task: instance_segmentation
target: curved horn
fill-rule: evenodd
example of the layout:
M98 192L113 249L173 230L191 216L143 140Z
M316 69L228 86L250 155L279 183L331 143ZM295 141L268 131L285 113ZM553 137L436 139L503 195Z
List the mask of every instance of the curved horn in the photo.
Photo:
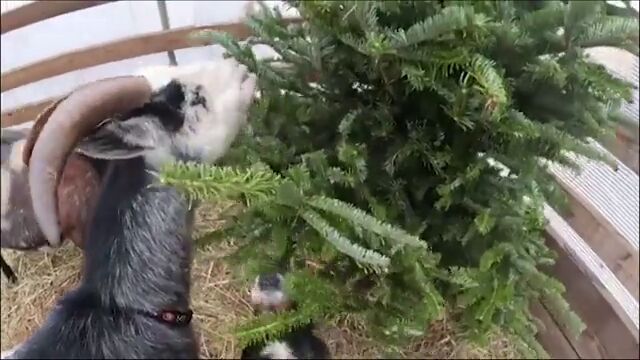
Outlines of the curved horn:
M93 82L79 88L65 98L46 109L37 121L34 134L29 139L31 143L25 146L24 160L29 166L28 179L31 191L31 199L36 220L48 241L54 246L60 245L61 239L56 191L64 164L68 156L80 140L91 132L99 123L108 118L128 112L143 105L150 99L152 90L148 81L142 76L122 76Z
M26 142L23 148L22 156L24 164L28 165L35 142L39 135L44 125L48 120L52 113L62 101L66 99L69 96L65 96L60 99L56 100L45 108L36 118L27 137Z

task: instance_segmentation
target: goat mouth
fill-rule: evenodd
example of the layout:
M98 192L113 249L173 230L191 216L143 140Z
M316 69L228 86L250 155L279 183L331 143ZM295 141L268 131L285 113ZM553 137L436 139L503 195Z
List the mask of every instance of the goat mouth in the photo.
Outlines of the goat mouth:
M257 290L254 288L251 292L251 303L254 309L254 313L284 312L294 308L294 304L282 291L276 290Z
M254 305L254 309L253 311L254 315L259 315L269 313L281 313L290 311L294 309L290 303L278 303L280 304L275 304L263 305L265 304Z

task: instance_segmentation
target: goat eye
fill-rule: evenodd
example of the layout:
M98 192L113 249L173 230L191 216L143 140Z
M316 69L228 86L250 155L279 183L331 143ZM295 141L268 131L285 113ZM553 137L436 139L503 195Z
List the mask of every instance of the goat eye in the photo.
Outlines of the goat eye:
M207 103L205 98L201 93L203 89L201 85L199 85L195 87L195 88L192 92L191 97L190 106L194 106L201 105L206 109L207 109Z

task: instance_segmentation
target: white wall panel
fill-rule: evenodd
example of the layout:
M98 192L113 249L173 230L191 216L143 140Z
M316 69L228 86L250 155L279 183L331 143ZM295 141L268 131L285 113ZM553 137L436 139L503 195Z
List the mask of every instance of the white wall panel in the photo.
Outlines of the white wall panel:
M2 34L0 49L0 67L3 72L57 55L85 47L151 32L162 30L160 18L156 1L119 1L77 11L52 18ZM1 93L1 107L5 110L66 93L81 84L100 78L131 73L144 66L170 63L165 52L101 65L71 72L29 84ZM170 28L234 22L243 21L249 0L227 1L196 1L175 0L167 2ZM198 62L221 57L223 53L222 47L215 45L198 48L177 50L175 54L179 64ZM4 12L33 1L4 1L0 2L0 10ZM286 16L296 16L296 11L287 11L281 1L265 1L267 5L280 7ZM264 46L253 48L259 56L272 56L274 51Z
M119 1L77 11L52 18L3 34L0 49L0 66L3 73L17 67L32 63L46 58L89 46L150 32L162 30L156 1ZM105 64L64 74L16 88L2 93L2 108L6 109L58 95L68 91L80 84L99 78L125 74L134 71L137 67L152 64L168 64L166 52L112 63Z
M242 20L248 1L244 0L236 1L189 1L175 0L173 1L167 1L167 10L169 17L169 21L171 28L191 26L237 22ZM219 46L209 46L179 50L175 51L177 63L182 64L204 61L221 57L223 53L223 49Z

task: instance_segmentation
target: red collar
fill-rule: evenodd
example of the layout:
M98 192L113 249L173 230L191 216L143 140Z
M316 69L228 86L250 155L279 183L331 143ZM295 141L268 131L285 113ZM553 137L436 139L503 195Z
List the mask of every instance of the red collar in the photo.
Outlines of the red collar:
M58 304L59 307L67 303L66 309L71 312L86 311L92 311L101 310L112 316L128 316L137 315L146 317L171 326L180 327L188 326L191 322L193 316L193 312L190 308L184 311L163 309L157 312L127 307L117 306L114 303L106 306L100 303L98 295L94 292L83 289L79 289L65 296Z
M193 311L190 309L184 312L175 310L164 310L155 313L142 310L136 310L135 312L139 314L147 317L152 318L160 322L165 323L172 326L181 327L189 325L192 319L193 315Z

